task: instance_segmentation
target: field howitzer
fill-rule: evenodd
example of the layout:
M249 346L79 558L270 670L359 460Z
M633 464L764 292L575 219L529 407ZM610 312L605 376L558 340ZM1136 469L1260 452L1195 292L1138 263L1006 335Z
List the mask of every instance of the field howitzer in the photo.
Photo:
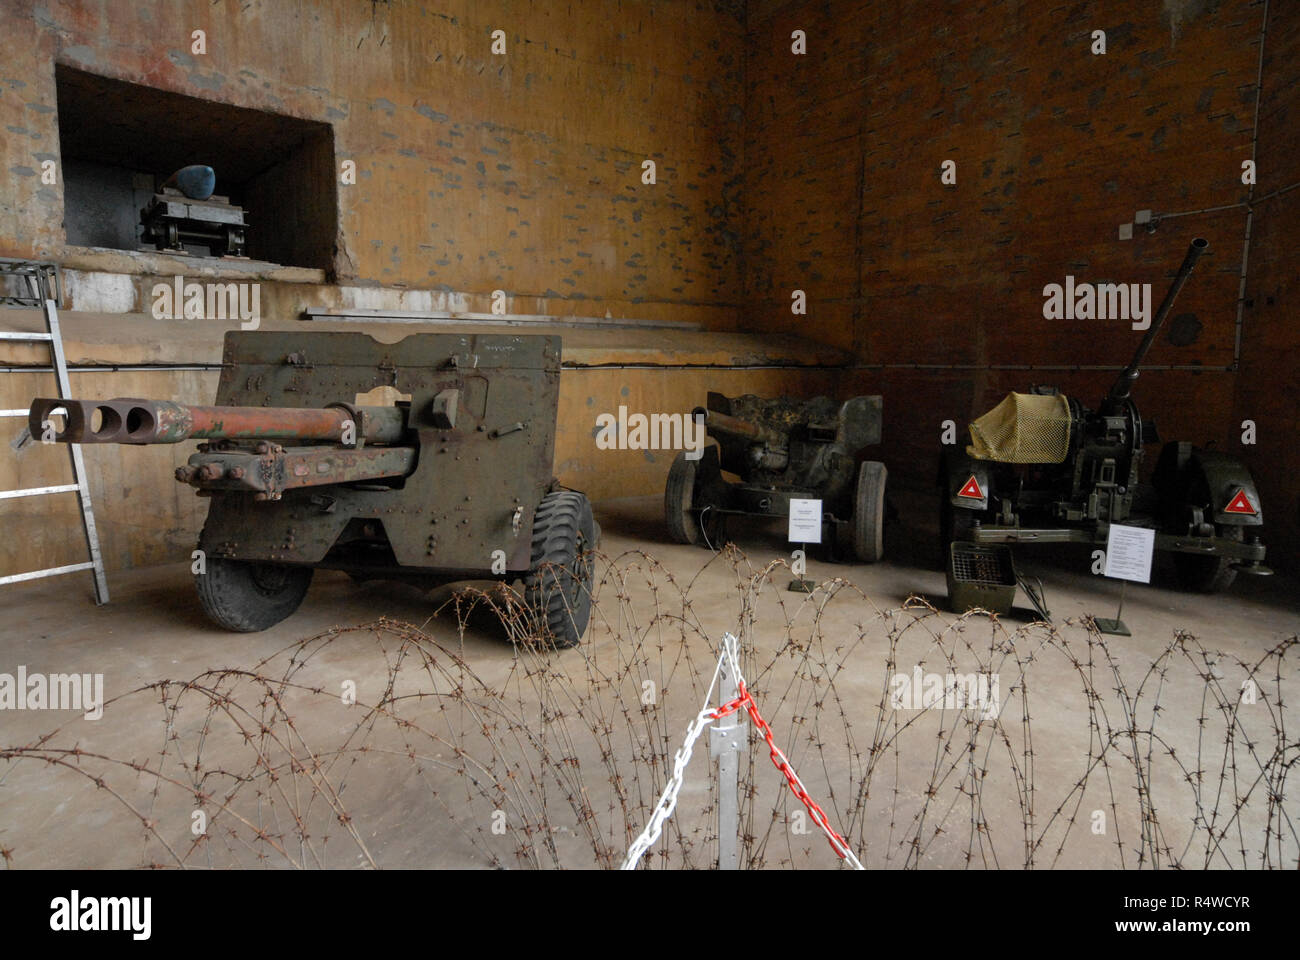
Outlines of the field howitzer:
M703 424L707 432L721 441L734 442L743 447L745 459L753 469L777 472L785 470L789 462L789 434L700 406L692 410L692 419Z
M215 490L253 493L255 500L279 500L287 489L406 476L415 466L418 443L407 443L409 410L403 407L359 406L339 401L323 408L199 406L167 401L131 399L96 401L41 398L34 400L29 412L29 428L34 435L71 443L170 444L193 439L206 441L176 473L176 479L208 492ZM454 427L454 397L442 398L451 415L440 418L448 430ZM66 420L62 431L54 427L61 409Z
M233 630L261 630L294 612L316 567L344 570L355 579L397 579L425 585L468 579L521 580L540 633L556 647L576 645L589 620L592 555L599 533L585 495L561 488L552 475L561 345L554 335L419 334L388 345L361 333L231 332L227 334L215 406L159 400L35 399L29 409L29 428L36 439L89 444L143 445L203 441L175 475L211 501L199 543L207 569L194 577L204 609L217 623Z
M716 442L691 456L686 450L679 454L671 468L665 493L665 517L674 541L717 547L723 541L727 520L789 517L792 500L820 500L822 505L822 542L830 559L875 562L883 556L883 531L887 472L882 462L861 459L865 449L881 442L882 400L880 396L859 396L839 404L825 396L804 400L747 396L731 398L710 391L706 406L696 407L690 416ZM724 479L723 471L740 476L738 484Z

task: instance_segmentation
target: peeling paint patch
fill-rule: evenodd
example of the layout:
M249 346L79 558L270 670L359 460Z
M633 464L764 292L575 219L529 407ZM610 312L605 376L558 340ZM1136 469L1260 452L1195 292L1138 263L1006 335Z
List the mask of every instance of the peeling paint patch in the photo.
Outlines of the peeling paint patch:
M1219 0L1163 0L1164 14L1169 23L1171 39L1171 47L1175 45L1181 36L1185 24L1206 14L1216 12L1219 5Z
M220 89L224 85L226 78L224 75L217 73L207 76L197 71L193 71L187 75L187 79L194 85L203 89L216 90Z
M137 311L136 278L130 275L74 270L63 270L63 278L67 299L71 309L78 311L117 314ZM147 289L152 287L150 280L146 277L142 282Z
M468 311L468 294L447 290L400 290L384 287L369 287L347 286L340 288L340 306L345 309L402 310L427 312L440 311L458 313Z
M435 122L444 123L449 120L449 116L445 114L437 112L425 105L420 104L415 107L417 113Z

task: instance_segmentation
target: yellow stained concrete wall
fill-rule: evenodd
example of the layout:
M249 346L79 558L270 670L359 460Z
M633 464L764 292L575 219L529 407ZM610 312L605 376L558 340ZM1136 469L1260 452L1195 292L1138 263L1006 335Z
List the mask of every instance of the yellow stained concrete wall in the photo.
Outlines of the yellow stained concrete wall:
M59 158L55 63L196 97L328 123L333 127L337 159L356 161L357 183L338 188L339 233L334 267L338 280L485 294L503 288L519 312L565 312L564 303L580 303L584 313L692 318L693 309L728 308L712 321L734 326L738 283L735 179L740 145L740 52L743 36L738 4L604 0L485 3L457 0L435 5L338 0L250 4L181 0L19 0L0 5L0 162L8 188L0 193L0 256L64 256L62 183L41 183L42 160ZM658 183L641 183L642 161L656 160ZM505 32L506 54L491 53L492 31ZM194 30L205 30L206 54L192 52Z

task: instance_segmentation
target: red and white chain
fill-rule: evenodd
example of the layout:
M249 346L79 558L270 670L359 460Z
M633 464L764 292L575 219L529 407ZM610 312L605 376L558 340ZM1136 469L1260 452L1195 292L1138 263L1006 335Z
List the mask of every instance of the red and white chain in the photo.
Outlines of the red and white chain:
M785 777L792 791L805 807L814 823L822 830L836 854L858 871L864 868L843 837L831 827L823 810L810 796L782 750L774 742L774 736L769 724L761 717L739 669L736 638L728 633L724 637L718 664L706 695L705 706L688 727L682 748L675 754L673 774L646 828L630 847L622 869L634 869L644 853L660 836L663 824L675 808L685 772L695 743L709 722L720 719L743 708L763 735L768 746L772 762ZM724 661L729 665L737 682L738 697L714 710L707 707Z
M711 699L723 664L729 657L734 663L734 653L731 649L736 640L727 633L713 678L706 693L703 707L688 727L682 746L675 754L672 775L664 790L646 827L629 848L622 870L634 870L646 850L656 842L661 834L663 824L675 809L686 769L691 757L694 745L705 728L715 717L714 712L708 705Z

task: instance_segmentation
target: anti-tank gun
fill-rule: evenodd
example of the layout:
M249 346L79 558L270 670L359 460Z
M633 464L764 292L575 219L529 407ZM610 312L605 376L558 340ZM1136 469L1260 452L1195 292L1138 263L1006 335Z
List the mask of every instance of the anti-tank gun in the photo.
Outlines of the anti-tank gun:
M1173 282L1128 365L1121 370L1096 411L1050 387L1036 387L1028 394L1011 393L994 409L969 425L971 441L964 454L945 453L941 467L941 545L953 580L953 544L1003 544L1072 542L1106 546L1111 523L1154 529L1154 549L1171 552L1180 581L1187 588L1211 593L1228 587L1238 573L1271 573L1262 563L1266 551L1257 534L1263 516L1257 489L1245 465L1230 455L1180 442L1164 444L1150 485L1141 483L1140 472L1146 446L1160 442L1153 422L1142 419L1131 392L1145 358L1160 331L1181 288L1209 244L1200 237L1192 242Z

